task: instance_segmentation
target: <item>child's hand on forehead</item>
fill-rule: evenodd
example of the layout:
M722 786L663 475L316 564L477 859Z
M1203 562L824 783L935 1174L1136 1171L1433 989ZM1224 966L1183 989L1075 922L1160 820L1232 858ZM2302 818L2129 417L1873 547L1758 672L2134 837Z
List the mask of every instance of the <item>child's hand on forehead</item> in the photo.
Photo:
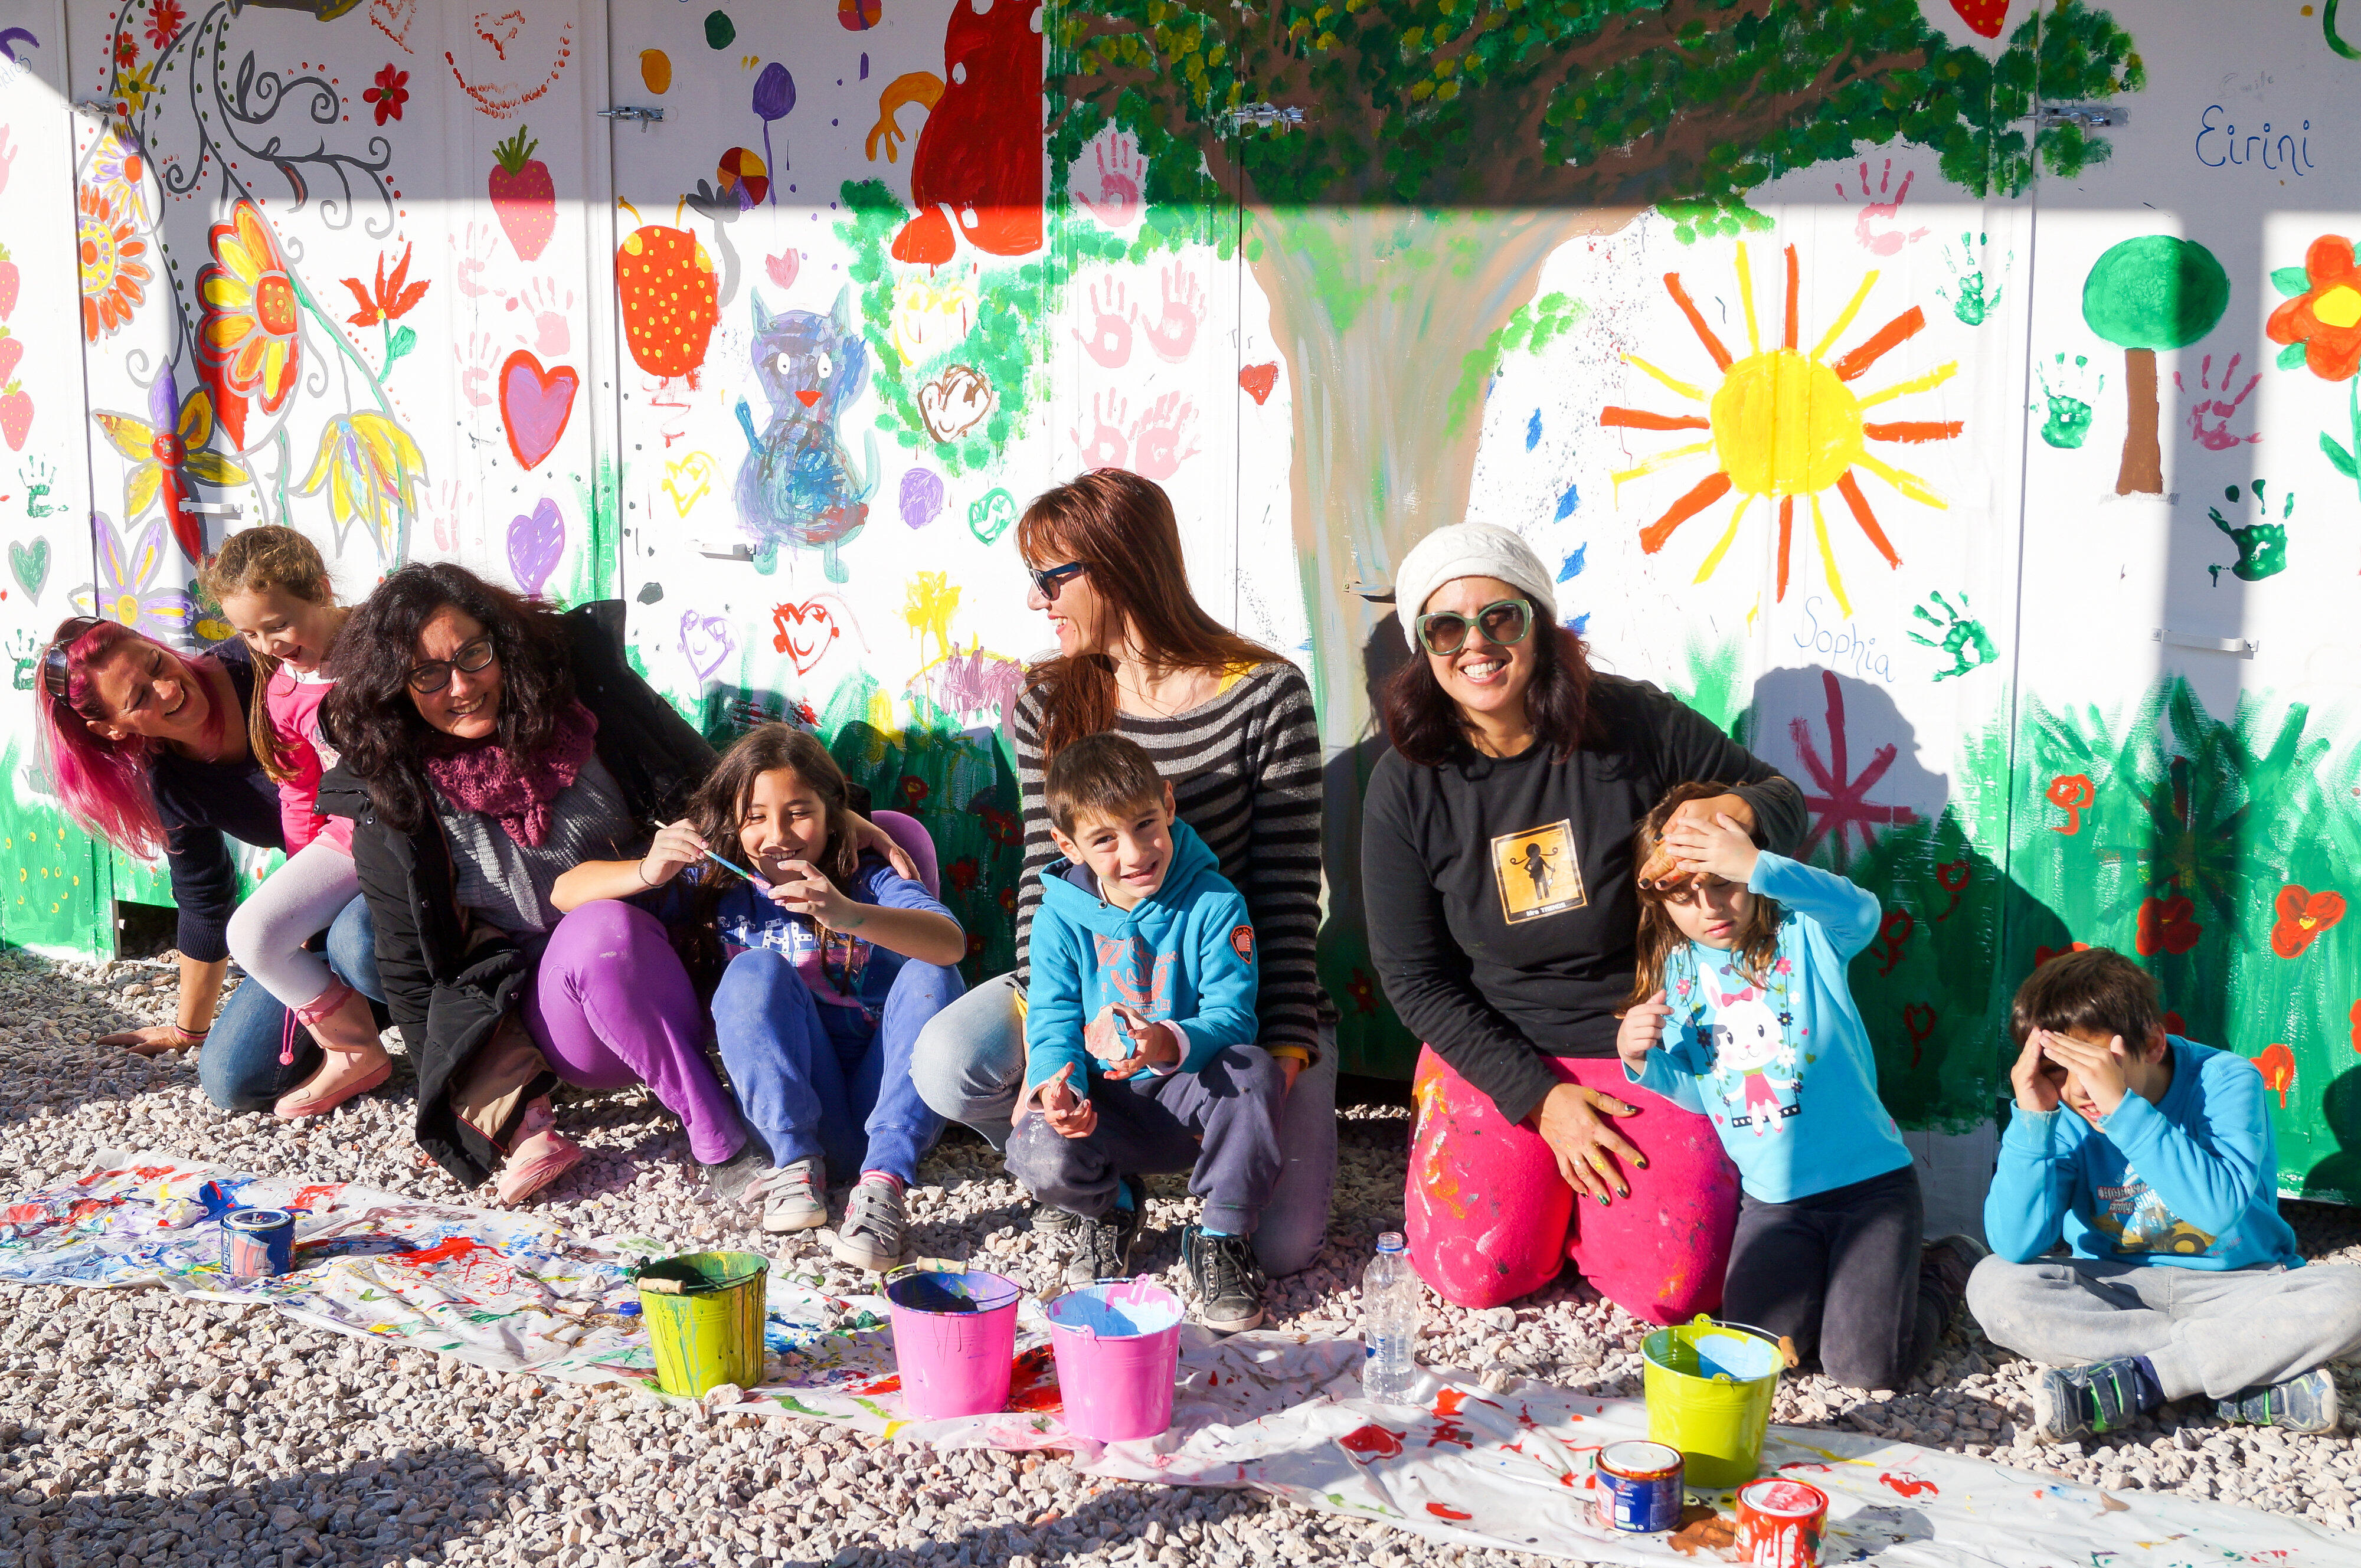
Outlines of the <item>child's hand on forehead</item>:
M1683 878L1716 877L1742 885L1750 881L1760 855L1747 829L1726 813L1717 813L1708 820L1675 816L1668 824L1661 842L1663 853L1651 861L1651 867L1669 856L1673 872ZM1661 876L1656 880L1668 882L1672 879Z

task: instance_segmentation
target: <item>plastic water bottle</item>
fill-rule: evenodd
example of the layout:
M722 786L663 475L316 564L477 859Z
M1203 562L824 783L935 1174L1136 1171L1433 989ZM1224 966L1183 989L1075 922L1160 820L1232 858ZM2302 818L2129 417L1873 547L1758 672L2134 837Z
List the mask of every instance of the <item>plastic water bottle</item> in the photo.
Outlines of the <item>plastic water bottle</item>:
M1422 1319L1422 1284L1406 1253L1402 1234L1389 1232L1378 1238L1377 1252L1363 1278L1365 1361L1363 1368L1363 1396L1372 1401L1407 1403L1418 1375L1414 1348Z

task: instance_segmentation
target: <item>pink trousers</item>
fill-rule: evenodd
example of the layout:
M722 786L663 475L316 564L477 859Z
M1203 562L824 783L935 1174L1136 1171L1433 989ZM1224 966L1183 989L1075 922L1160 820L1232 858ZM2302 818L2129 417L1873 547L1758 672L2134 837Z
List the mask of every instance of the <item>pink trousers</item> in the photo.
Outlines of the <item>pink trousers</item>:
M1561 1078L1639 1107L1638 1115L1612 1118L1616 1130L1649 1160L1644 1169L1619 1161L1631 1195L1601 1207L1564 1181L1549 1146L1538 1134L1504 1119L1494 1103L1425 1047L1413 1079L1416 1113L1406 1200L1407 1247L1422 1277L1446 1299L1477 1310L1502 1305L1550 1283L1569 1259L1602 1295L1635 1316L1661 1326L1719 1308L1739 1203L1739 1178L1708 1120L1626 1080L1620 1059L1542 1058Z

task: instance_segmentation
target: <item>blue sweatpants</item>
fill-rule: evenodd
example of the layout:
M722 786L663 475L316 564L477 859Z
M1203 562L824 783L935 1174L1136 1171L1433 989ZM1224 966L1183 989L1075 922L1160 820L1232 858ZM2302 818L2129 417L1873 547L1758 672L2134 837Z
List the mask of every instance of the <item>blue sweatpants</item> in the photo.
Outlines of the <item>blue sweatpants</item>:
M945 1124L911 1085L911 1050L921 1027L963 991L957 970L912 959L903 963L873 1025L856 1009L818 1002L793 964L779 952L755 948L730 959L712 1003L718 1042L741 1111L778 1166L824 1155L834 1180L851 1179L864 1170L882 1170L909 1183Z

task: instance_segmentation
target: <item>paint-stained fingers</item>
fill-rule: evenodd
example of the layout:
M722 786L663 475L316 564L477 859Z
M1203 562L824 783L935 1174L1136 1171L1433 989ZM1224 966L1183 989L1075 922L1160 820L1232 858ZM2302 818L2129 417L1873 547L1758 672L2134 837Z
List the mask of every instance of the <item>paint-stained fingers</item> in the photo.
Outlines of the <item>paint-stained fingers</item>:
M1608 1155L1603 1135L1601 1140L1585 1151L1586 1162L1602 1182L1613 1189L1617 1196L1629 1199L1629 1186L1620 1170Z
M1578 1193L1587 1195L1603 1205L1608 1201L1606 1191L1586 1163L1576 1158L1565 1150L1552 1145L1552 1150L1562 1179Z

